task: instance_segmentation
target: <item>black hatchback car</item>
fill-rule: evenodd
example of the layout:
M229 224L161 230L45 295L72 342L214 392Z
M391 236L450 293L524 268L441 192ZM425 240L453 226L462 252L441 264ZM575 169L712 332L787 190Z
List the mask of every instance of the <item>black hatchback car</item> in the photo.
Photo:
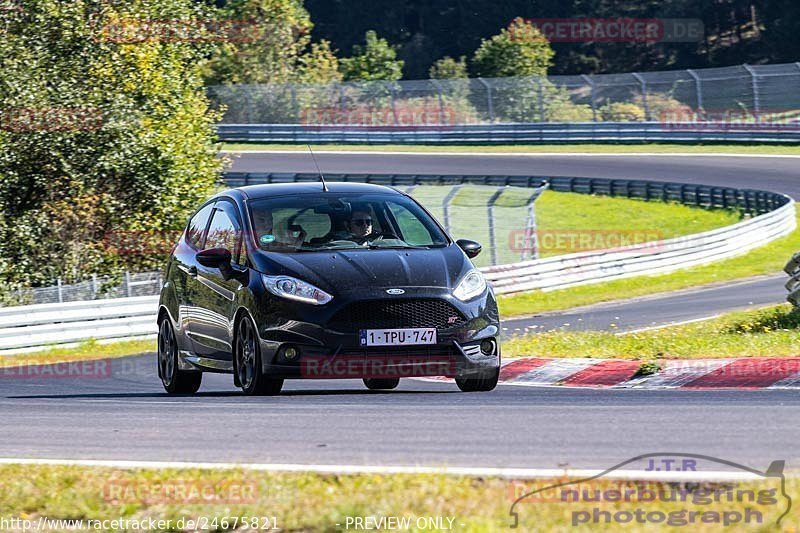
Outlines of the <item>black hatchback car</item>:
M478 255L481 245L465 239L454 243L432 216L410 196L393 188L361 183L313 183L308 182L250 186L224 191L207 202L193 215L169 259L159 305L158 322L158 374L169 393L196 393L204 372L232 373L235 384L247 394L278 394L286 378L360 378L369 389L393 389L403 377L452 376L462 391L488 391L496 387L500 368L499 319L494 292L468 258Z

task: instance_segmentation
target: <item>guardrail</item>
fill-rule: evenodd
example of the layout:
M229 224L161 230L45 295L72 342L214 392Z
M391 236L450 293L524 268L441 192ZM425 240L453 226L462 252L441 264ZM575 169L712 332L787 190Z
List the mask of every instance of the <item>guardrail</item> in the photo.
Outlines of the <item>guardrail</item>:
M156 319L158 296L143 296L138 297L98 300L0 308L0 351L19 350L27 348L44 347L51 344L65 344L83 341L90 338L101 339L123 338L150 335L157 333Z
M297 143L302 144L330 143L343 144L448 144L471 143L480 144L503 143L550 143L683 142L800 143L800 124L778 124L750 125L712 122L667 124L660 122L587 122L583 123L521 123L462 125L400 126L354 126L285 124L217 124L217 133L221 141L232 142Z
M600 178L497 175L423 175L401 174L341 174L325 173L327 181L362 182L399 187L419 185L448 185L465 184L535 188L547 183L552 191L603 195L653 201L673 201L692 206L739 209L748 214L757 215L771 212L793 201L787 195L767 191L660 181ZM230 172L224 174L224 181L231 187L270 183L313 182L320 181L317 173L242 173Z
M796 226L794 202L790 201L778 210L758 216L727 227L689 236L635 245L614 250L579 253L482 269L497 293L504 294L539 289L547 291L641 275L660 274L712 262L739 255L792 232Z
M357 181L399 186L463 183L538 187L547 182L554 191L619 196L654 201L675 201L694 206L740 209L751 217L733 225L697 234L610 250L585 252L483 268L483 272L499 294L539 289L546 291L640 275L659 274L735 256L790 233L796 226L794 201L786 195L765 191L688 184L633 180L567 177L518 176L379 175L328 174L330 181ZM157 295L131 298L0 308L0 351L17 350L50 344L75 342L89 338L108 339L155 334L156 330ZM319 180L317 174L257 173L239 174L231 173L224 176L230 186L269 183ZM799 289L800 253L791 261L794 284L789 291Z

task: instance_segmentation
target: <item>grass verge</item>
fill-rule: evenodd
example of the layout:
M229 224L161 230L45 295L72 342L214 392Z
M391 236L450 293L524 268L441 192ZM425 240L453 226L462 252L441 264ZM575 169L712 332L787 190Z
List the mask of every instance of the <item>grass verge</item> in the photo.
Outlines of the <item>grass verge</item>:
M588 331L584 332L554 331L516 337L503 343L503 356L583 357L644 360L750 357L800 356L800 313L787 304L756 310L730 313L711 320L626 334L617 334L610 332Z
M705 145L689 144L652 143L648 144L590 144L525 145L389 145L317 145L313 148L317 151L366 151L421 152L441 152L464 153L470 152L493 153L567 153L571 152L594 153L686 153L713 154L722 153L785 155L800 155L800 146L793 145L729 144L709 144ZM260 150L277 151L298 151L305 150L304 146L288 144L223 143L221 150L226 151L256 151Z
M156 340L135 340L110 343L100 343L92 339L74 347L54 347L36 352L5 356L0 356L0 368L26 365L49 364L87 360L114 358L156 351Z
M270 517L266 523L271 525L273 518L280 529L287 531L344 531L349 517L397 517L411 520L410 531L440 531L449 529L449 517L454 531L475 532L507 530L510 524L510 508L516 497L567 479L526 481L434 475L320 475L308 473L289 474L233 470L215 471L191 469L138 470L53 466L1 466L0 474L0 518L25 518L36 523L40 518L84 520L172 520L172 528L147 529L151 531L195 531L187 527L175 527L180 519L229 519L228 526L206 529L213 531L233 530L233 517ZM750 524L756 531L779 531L774 522L789 506L777 480L764 480L736 485L737 490L749 490L755 495L772 489L770 501L746 501L751 497L743 492L740 501L710 500L711 490L725 490L720 484L700 483L692 485L648 483L643 486L667 495L677 488L689 492L688 501L627 503L607 501L600 503L563 503L556 492L527 498L515 509L519 514L519 531L557 531L569 527L575 519L574 513L594 508L612 512L640 509L650 513L683 513L682 518L687 519L686 510L721 512L728 510L742 512L746 506L762 513L762 524ZM572 486L589 494L638 486L630 482L601 481ZM696 516L692 523L692 531L719 531L719 520L702 521ZM573 528L578 531L621 529L619 523L607 523L598 522ZM789 478L785 490L796 502L800 492L799 481ZM420 527L416 521L420 518L441 518L444 527ZM624 525L626 531L652 531L653 525L635 522ZM190 494L191 489L203 489L205 495L220 503L196 503L199 491ZM247 499L246 503L227 497L241 488ZM47 531L61 531L52 525ZM746 525L739 522L737 531Z
M642 276L548 292L535 291L499 297L500 315L506 318L539 313L564 310L575 307L617 300L621 295L630 298L696 287L709 284L732 281L750 277L780 272L786 263L800 247L800 229L786 236L737 257L705 265L656 276Z

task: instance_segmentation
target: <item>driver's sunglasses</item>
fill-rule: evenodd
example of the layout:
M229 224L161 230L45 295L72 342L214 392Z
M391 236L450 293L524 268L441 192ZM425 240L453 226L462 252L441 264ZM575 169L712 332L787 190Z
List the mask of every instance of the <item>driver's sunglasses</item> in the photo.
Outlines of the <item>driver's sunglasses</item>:
M354 219L350 222L358 226L367 226L372 225L372 219Z

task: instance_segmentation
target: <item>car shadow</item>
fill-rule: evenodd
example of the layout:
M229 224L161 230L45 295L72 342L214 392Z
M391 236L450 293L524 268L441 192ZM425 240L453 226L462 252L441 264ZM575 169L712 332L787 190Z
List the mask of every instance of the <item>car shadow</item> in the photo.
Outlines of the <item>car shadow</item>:
M230 397L243 398L249 398L239 391L214 391L212 392L200 392L193 394L179 394L171 395L163 392L143 393L94 393L72 394L49 394L5 396L6 399L118 399L155 398L159 399L170 398L225 398ZM425 391L404 390L398 391L394 390L388 391L354 390L335 390L298 390L282 391L278 396L255 396L251 398L269 398L313 396L342 396L347 395L364 396L413 395L436 394L460 394L457 390Z

